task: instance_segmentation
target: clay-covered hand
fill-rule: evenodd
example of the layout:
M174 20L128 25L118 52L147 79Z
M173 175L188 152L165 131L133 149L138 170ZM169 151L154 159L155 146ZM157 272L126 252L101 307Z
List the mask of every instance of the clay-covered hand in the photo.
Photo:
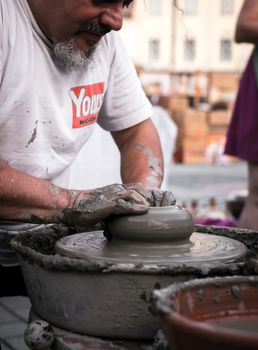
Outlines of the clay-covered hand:
M129 189L137 188L137 192L141 194L148 202L150 206L158 207L159 206L168 206L175 205L176 203L176 199L172 192L167 190L163 191L158 188L153 189L149 189L140 184L135 183L133 184L125 184L123 185L126 189L131 190Z
M130 184L126 185L118 184L113 184L90 191L75 191L71 192L71 203L68 208L65 208L63 212L63 222L71 226L88 227L102 221L110 215L123 214L142 214L148 211L151 196L149 191L145 190L141 184Z
M152 196L150 203L149 201L151 207L152 206L156 207L163 206L168 206L175 205L176 201L176 200L172 192L170 191L163 191L159 189L154 189L150 191Z

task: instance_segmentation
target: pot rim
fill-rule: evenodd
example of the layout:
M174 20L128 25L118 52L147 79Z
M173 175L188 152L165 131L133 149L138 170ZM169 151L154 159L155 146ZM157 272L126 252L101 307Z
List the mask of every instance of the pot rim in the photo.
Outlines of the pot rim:
M123 273L154 274L176 276L181 275L190 276L206 276L214 271L216 273L224 275L230 273L235 273L239 270L242 271L246 261L232 262L221 262L217 265L212 262L207 261L206 263L200 262L189 262L182 264L178 263L162 264L116 263L91 259L84 259L70 258L59 255L46 255L36 250L21 244L21 238L28 236L42 234L38 232L19 234L11 240L11 247L18 253L18 257L35 263L40 266L49 270L58 270L83 271L91 273L95 272L116 273L114 272Z
M232 283L247 283L256 284L258 290L258 276L254 275L252 276L248 276L234 275L236 276L214 277L210 277L199 279L195 279L180 283L176 283L160 290L154 290L152 294L153 298L154 308L166 328L172 326L171 328L172 332L182 331L185 334L196 334L198 337L210 339L215 337L219 341L232 342L232 337L238 342L236 343L245 345L247 343L252 345L254 342L254 347L258 345L258 335L254 335L251 333L239 330L235 331L230 329L219 327L213 324L207 323L192 319L186 316L181 315L178 311L174 310L171 300L175 298L177 294L184 291L196 289L212 284L217 286L218 284L229 285Z

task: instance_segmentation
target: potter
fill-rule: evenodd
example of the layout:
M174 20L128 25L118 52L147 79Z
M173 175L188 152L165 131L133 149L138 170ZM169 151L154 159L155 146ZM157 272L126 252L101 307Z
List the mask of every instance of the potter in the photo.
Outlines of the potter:
M175 201L171 191L160 191L163 175L163 158L157 131L151 119L152 109L139 81L134 65L117 32L123 25L124 7L128 6L134 1L52 0L18 0L12 1L0 0L0 79L1 83L0 98L0 223L8 231L13 222L37 224L63 224L76 228L87 228L98 223L111 215L146 213L150 205L172 205ZM85 180L83 187L76 181L70 186L70 175L73 165L84 145L86 146L96 127L96 123L111 134L121 155L121 184L107 184L91 188L86 182L91 170L79 164L77 170ZM17 294L15 279L4 281L4 276L9 276L10 261L3 265L2 283L9 287L0 291L4 295ZM15 275L21 277L17 261ZM26 289L23 285L22 294L26 294ZM87 158L83 158L83 163L87 165ZM103 165L99 164L99 173Z

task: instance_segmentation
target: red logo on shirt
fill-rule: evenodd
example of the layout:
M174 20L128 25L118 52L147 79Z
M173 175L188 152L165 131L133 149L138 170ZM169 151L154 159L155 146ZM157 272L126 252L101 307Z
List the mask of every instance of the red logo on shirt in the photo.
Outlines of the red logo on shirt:
M92 85L80 86L72 88L69 93L72 101L73 119L73 128L78 128L92 124L97 121L98 114L101 107L104 95L104 82L93 84Z

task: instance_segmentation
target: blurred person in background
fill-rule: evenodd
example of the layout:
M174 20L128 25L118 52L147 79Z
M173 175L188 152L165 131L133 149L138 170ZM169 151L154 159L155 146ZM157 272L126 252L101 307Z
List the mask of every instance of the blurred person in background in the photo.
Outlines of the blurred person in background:
M167 110L159 104L159 96L151 96L149 98L152 104L153 111L152 118L151 118L157 130L159 137L161 145L163 155L164 171L163 181L161 187L163 190L168 189L169 185L169 172L170 166L172 162L175 151L177 136L178 132L178 128L175 122L171 118Z
M245 0L239 15L236 26L235 39L236 43L251 43L255 45L246 67L242 75L237 96L235 103L231 121L228 131L225 149L225 154L237 157L247 162L248 166L248 196L238 223L239 227L258 230L258 44L258 0Z

